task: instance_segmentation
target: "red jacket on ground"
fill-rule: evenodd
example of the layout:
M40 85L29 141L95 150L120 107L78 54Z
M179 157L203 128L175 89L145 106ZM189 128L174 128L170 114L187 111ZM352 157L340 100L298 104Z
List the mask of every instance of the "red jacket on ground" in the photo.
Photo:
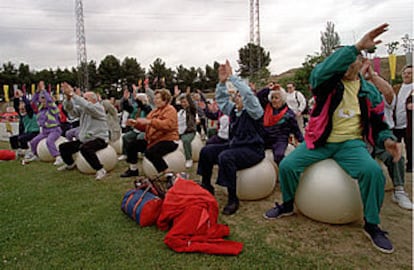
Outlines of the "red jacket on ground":
M162 230L170 229L165 238L164 243L176 252L198 252L221 255L237 255L242 251L243 243L222 239L228 235L230 231L228 226L221 224L217 224L218 212L218 204L215 198L207 191L191 180L177 179L173 187L167 192L157 224L158 228Z

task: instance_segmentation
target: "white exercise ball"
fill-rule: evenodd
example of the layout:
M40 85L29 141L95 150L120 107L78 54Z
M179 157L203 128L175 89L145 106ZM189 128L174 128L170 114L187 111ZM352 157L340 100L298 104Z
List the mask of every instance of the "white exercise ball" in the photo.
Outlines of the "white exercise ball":
M168 169L169 170L173 172L180 172L185 171L185 157L183 153L177 148L176 150L163 156L164 161L167 163ZM156 169L152 163L145 156L143 159L142 165L144 174L148 177L153 177L157 175L158 173Z
M38 143L37 148L37 154L40 160L43 161L50 162L55 160L55 159L50 153L46 143L46 138L44 138ZM69 141L64 137L61 136L55 141L55 145L58 151L59 151L59 145L63 143Z
M331 224L344 224L356 221L363 217L363 206L357 180L353 179L332 159L328 159L318 162L306 168L301 177L295 196L295 203L298 209L306 216L315 220Z
M272 193L275 187L276 183L276 175L275 170L273 166L267 159L263 159L262 161L255 165L249 168L237 171L237 195L240 200L259 200L268 196Z
M204 147L204 144L199 133L196 133L196 135L192 142L191 141L192 151L192 159L194 162L198 162L199 161L199 157L201 149Z
M110 171L115 168L117 161L118 161L116 152L112 146L108 145L107 147L103 149L96 152L98 158L100 162L103 166L106 171ZM77 168L83 173L88 174L92 174L97 172L93 169L85 159L80 151L78 154L75 161Z
M122 138L123 134L122 134L119 139L113 142L108 143L114 148L114 149L118 155L121 155L123 151L122 150L123 145Z
M266 149L265 152L265 159L267 159L273 166L275 170L276 176L276 181L278 177L278 170L279 172L278 166L274 160L274 156L273 151L272 149ZM286 156L292 152L295 148L296 147L291 144L288 144L286 149L285 152L285 156Z

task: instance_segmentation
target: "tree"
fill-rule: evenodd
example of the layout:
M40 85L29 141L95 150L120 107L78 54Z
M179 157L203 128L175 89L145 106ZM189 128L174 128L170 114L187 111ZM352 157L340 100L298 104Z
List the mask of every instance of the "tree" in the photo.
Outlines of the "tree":
M139 79L144 79L145 75L145 69L141 68L140 64L137 62L136 58L133 58L125 57L121 65L122 80L128 85L137 84Z
M240 76L245 78L248 77L252 81L256 83L267 79L270 74L269 70L267 68L271 61L270 53L265 51L263 47L256 45L252 43L248 43L248 44L239 50L239 58L238 63L240 68L238 71ZM262 77L266 75L268 77Z
M214 62L212 67L208 65L205 66L206 85L205 87L209 89L214 89L218 81L218 69L220 64L218 62Z
M101 62L98 68L98 72L101 83L101 87L108 90L108 93L115 95L120 86L118 85L122 82L119 81L121 77L120 70L120 62L115 56L111 55L107 55Z
M100 83L99 77L97 69L96 62L92 60L88 63L88 72L89 86L92 91L97 88Z
M150 67L148 73L152 87L156 89L161 87L165 87L170 89L172 88L173 72L170 68L167 68L165 62L161 61L163 60L159 58L157 58ZM164 80L164 82L161 81Z
M22 63L19 66L17 73L18 81L18 83L23 84L30 85L30 84L32 80L32 75L30 71L29 65Z
M326 57L330 55L336 47L340 45L340 39L339 35L335 30L335 26L333 22L328 21L327 24L325 32L321 32L321 39L320 37L321 43L321 56Z

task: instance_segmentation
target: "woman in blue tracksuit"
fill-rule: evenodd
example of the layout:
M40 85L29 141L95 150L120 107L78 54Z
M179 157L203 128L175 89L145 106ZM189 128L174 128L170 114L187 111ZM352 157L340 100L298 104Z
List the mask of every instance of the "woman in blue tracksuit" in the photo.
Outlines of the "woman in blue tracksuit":
M262 125L263 110L257 98L249 87L239 78L232 76L230 63L226 60L226 64L219 67L219 82L216 89L215 97L221 111L230 116L230 134L228 143L220 144L210 144L202 148L199 159L197 173L202 176L202 186L214 195L214 189L211 183L212 170L215 164L219 165L217 184L227 187L228 193L228 203L224 208L222 213L226 215L230 215L235 213L239 206L239 202L236 192L236 174L238 170L248 168L257 164L264 158L263 123ZM226 88L226 82L231 84L235 87L231 89ZM232 100L228 99L232 96Z

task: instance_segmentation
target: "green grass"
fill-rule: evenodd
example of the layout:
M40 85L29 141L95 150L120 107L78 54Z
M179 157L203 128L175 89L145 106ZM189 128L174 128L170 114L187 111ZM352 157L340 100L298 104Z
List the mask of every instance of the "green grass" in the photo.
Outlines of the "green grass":
M81 174L77 170L60 172L50 163L36 162L23 166L17 161L0 162L0 269L356 269L377 269L393 267L397 269L411 269L411 238L410 227L406 230L409 235L409 242L393 255L384 255L374 250L362 235L359 223L343 226L333 226L312 221L300 215L273 222L266 221L260 217L265 209L271 206L278 193L261 202L242 202L241 207L237 214L229 217L220 215L219 222L230 225L231 233L229 239L245 243L243 251L239 256L217 256L195 253L177 253L169 249L163 242L165 232L159 230L155 227L140 227L120 210L120 203L125 192L132 187L132 180L120 179L119 174L127 167L125 162L118 163L114 171L103 182L94 181L94 176ZM225 201L225 195L218 191L217 197L221 207ZM0 142L0 149L8 148L7 144Z

